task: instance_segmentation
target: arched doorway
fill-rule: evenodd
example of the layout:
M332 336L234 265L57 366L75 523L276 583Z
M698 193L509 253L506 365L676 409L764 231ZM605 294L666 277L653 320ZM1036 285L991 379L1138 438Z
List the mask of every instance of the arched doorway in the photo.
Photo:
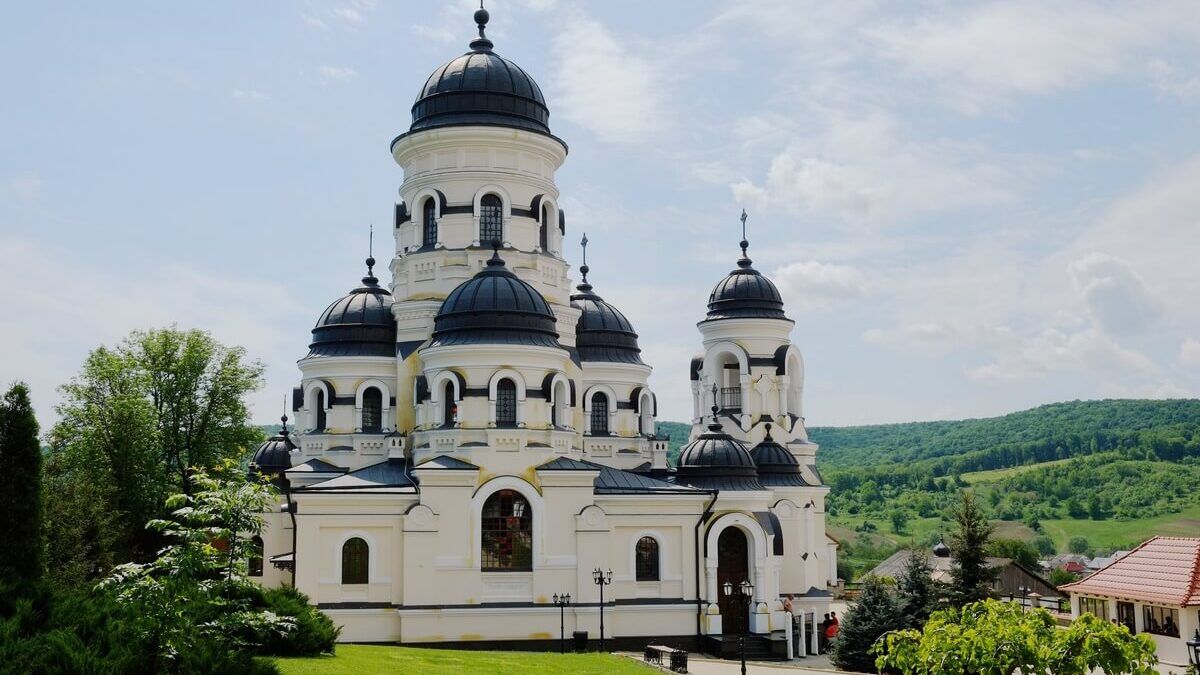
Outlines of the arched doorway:
M724 595L724 583L729 582L736 588L744 581L749 579L749 550L747 537L740 528L731 526L723 529L718 538L717 547L718 566L717 571L717 582L718 604L722 618L722 627L724 633L736 633L749 628L747 604L738 597Z

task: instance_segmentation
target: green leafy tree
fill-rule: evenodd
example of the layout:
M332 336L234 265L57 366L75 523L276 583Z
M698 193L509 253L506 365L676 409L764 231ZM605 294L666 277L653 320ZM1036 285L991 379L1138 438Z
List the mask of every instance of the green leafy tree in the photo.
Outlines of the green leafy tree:
M1022 540L1006 538L995 538L989 543L988 552L991 556L1011 559L1030 569L1036 570L1039 564L1039 551L1031 544Z
M896 601L900 627L909 628L918 628L923 625L938 604L940 589L932 577L932 569L928 556L924 552L914 550L907 560L901 576L897 581Z
M11 387L0 402L0 532L4 532L6 541L0 549L0 578L16 584L28 584L42 578L45 563L44 558L43 503L41 491L41 474L42 454L38 438L38 426L26 384L18 382Z
M60 530L68 524L56 517L50 529L51 549L62 546L63 556L74 562L92 560L91 567L104 569L106 560L146 559L160 544L155 533L147 533L142 524L161 515L163 501L172 492L192 493L191 470L241 456L262 437L259 429L251 424L244 397L261 386L263 365L247 360L243 349L223 346L204 331L167 329L134 332L115 348L100 347L89 354L80 373L61 389L64 400L58 408L60 420L51 433L51 462L59 487L84 491L82 485L96 486L88 497L105 499L104 508L114 517L117 532L113 538ZM88 510L83 503L64 506L64 512L77 515Z
M1063 568L1051 569L1048 580L1056 587L1071 583L1076 580L1076 576Z
M1071 538L1068 543L1068 550L1074 554L1086 554L1090 547L1089 541L1085 537L1079 536Z
M1056 552L1056 547L1052 538L1046 535L1040 535L1034 539L1033 544L1041 556L1053 556Z
M909 675L1064 675L1085 675L1099 669L1110 675L1156 675L1155 643L1146 635L1132 635L1123 627L1107 623L1090 615L1081 616L1065 629L1059 629L1054 618L1044 610L1027 611L1012 603L988 600L957 608L951 608L934 613L922 630L907 630L890 633L874 647L878 669Z
M896 601L887 585L876 577L868 576L863 582L863 586L856 602L850 606L842 618L837 637L833 640L831 658L834 665L841 669L858 672L876 672L875 659L871 651L872 647L880 637L902 625L897 610Z
M245 563L251 552L250 537L262 531L262 513L273 497L268 486L243 479L235 463L227 461L212 475L196 470L188 479L193 494L176 494L168 498L169 518L151 520L146 526L162 535L168 544L148 563L128 563L117 566L109 577L99 583L99 590L112 592L120 606L138 618L134 626L158 672L174 671L179 661L201 645L217 645L227 652L244 652L262 644L270 634L283 635L294 629L294 623L254 606L259 589L245 577Z
M992 527L970 491L963 491L953 513L955 528L950 532L949 543L953 564L951 571L950 597L953 602L961 606L987 598L991 595L991 585L995 578L995 570L988 565L986 552L990 541Z
M909 520L908 512L898 509L891 512L890 517L894 533L901 534L904 532Z

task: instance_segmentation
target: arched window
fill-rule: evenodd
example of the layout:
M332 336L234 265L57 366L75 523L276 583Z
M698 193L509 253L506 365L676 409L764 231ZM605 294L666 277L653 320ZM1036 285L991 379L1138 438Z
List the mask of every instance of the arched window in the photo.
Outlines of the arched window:
M377 387L369 387L363 392L362 399L362 428L363 432L372 433L377 433L381 431L382 427L382 393Z
M326 416L325 393L324 389L318 389L316 394L315 407L315 430L325 430L327 422Z
M251 548L248 563L248 575L252 577L259 577L263 576L263 568L264 542L260 536L255 536L250 540Z
M486 247L494 241L504 242L503 223L503 204L500 198L494 194L487 194L482 197L480 204L480 243Z
M453 383L446 381L443 386L443 426L452 426L455 422L457 411L457 406L454 397L454 390Z
M655 427L653 419L653 399L647 395L643 395L640 400L639 405L639 423L643 434L648 435L655 435Z
M595 392L592 397L590 417L590 431L592 435L607 435L609 432L609 404L607 396L601 392Z
M569 421L569 392L567 384L563 381L559 381L554 385L553 392L552 425L560 427L565 427L570 426Z
M497 383L495 404L496 410L496 422L498 426L514 426L517 422L517 392L515 383L511 379L504 378Z
M426 246L430 246L437 242L438 237L436 216L436 204L434 198L430 197L425 200L423 207L423 237L422 244Z
M341 584L366 584L369 580L369 547L365 540L357 536L346 541L342 547L342 567Z
M638 540L635 550L636 581L660 581L659 560L659 544L653 537L645 536Z
M529 502L516 490L500 490L490 496L484 504L481 520L481 571L532 571L532 515Z
M548 205L543 205L541 211L541 215L539 231L539 243L540 247L543 252L548 251L549 232L549 223L550 213Z

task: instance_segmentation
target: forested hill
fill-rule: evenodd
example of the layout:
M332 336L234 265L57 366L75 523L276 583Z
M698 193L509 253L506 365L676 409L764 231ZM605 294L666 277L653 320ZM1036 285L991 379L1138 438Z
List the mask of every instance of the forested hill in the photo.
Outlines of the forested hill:
M1200 428L1200 399L1170 400L1106 400L1057 403L993 418L846 427L810 427L810 438L820 444L819 461L825 467L875 467L941 458L945 461L924 463L927 468L938 468L937 476L1028 464L1137 446L1154 446L1161 458L1183 457L1186 446Z

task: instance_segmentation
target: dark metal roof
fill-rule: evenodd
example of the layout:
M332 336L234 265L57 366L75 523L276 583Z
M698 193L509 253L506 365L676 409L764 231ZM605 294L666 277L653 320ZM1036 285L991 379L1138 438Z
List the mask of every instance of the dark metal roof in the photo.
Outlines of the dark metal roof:
M314 458L288 469L288 473L345 473L349 469L335 465L318 458Z
M297 488L296 491L357 490L385 488L411 488L415 490L417 483L409 471L406 458L390 458L382 462L355 470L341 476L308 486Z
M443 303L435 319L435 327L430 346L473 344L520 344L562 348L557 339L555 315L542 295L530 285L508 270L496 251L483 270L453 290Z
M757 467L760 482L765 486L775 487L782 486L809 486L802 476L800 464L793 454L770 437L770 425L768 424L765 438L751 450L751 456Z
M471 50L435 69L425 83L412 108L412 122L408 134L426 129L454 126L500 126L520 129L553 137L548 126L549 111L540 88L531 76L514 63L493 53L493 43L483 35L489 16L486 10L480 9L475 14L480 36L470 43Z
M451 456L440 455L413 467L416 469L433 469L456 470L479 470L478 466Z
M642 364L637 334L628 320L618 309L595 294L585 279L577 288L580 292L570 297L571 305L582 312L576 324L576 344L582 362L612 362Z
M396 323L391 311L393 299L388 291L379 286L378 280L372 273L374 258L368 258L368 275L362 278L362 285L328 306L312 330L313 339L308 357L359 356L379 356L392 357L396 355Z
M707 431L682 449L675 479L677 483L708 490L760 490L765 489L759 480L757 467L745 445L723 432L720 423L714 420Z
M275 482L285 482L284 473L291 468L294 455L298 448L290 439L290 434L287 428L287 415L281 418L283 422L283 426L279 434L271 437L262 443L250 459L248 475L252 478L260 476L269 476Z
M776 286L770 280L752 267L752 262L746 255L746 242L743 241L743 254L737 263L737 267L716 285L710 295L708 306L707 320L714 320L736 318L759 318L786 319L782 298Z
M537 471L598 471L599 474L594 481L594 493L615 495L620 494L696 494L702 492L689 486L680 485L641 474L587 461L576 460L565 457L558 457L537 467Z

